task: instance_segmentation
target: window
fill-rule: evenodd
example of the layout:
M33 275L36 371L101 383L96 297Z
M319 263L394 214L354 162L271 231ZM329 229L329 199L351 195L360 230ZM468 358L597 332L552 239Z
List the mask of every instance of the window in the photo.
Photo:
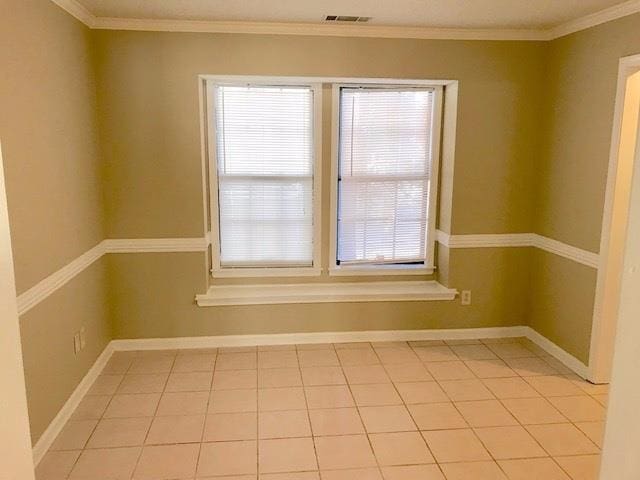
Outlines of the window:
M213 274L222 276L312 274L319 273L319 222L316 195L319 180L317 138L316 131L320 122L316 119L319 91L314 85L271 85L219 84L207 82L209 137L209 154L211 159L212 184L213 246Z
M441 101L442 87L344 86L334 86L334 108L338 108L337 145L334 154L334 170L337 174L335 198L336 220L334 240L335 264L332 269L333 274L348 274L372 272L383 273L425 273L432 270L435 238L435 210L440 133Z

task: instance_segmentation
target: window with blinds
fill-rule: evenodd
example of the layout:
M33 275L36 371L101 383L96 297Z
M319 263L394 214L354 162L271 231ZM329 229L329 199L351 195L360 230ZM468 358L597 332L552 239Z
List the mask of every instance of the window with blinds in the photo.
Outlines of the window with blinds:
M306 86L237 86L215 85L215 148L217 161L220 267L296 267L313 266L313 189L314 153L313 88Z
M430 239L430 201L435 202L432 180L436 135L434 128L436 88L392 88L364 87L340 87L339 93L338 196L336 261L341 266L410 264L433 265L433 259L427 258L433 249L427 248Z

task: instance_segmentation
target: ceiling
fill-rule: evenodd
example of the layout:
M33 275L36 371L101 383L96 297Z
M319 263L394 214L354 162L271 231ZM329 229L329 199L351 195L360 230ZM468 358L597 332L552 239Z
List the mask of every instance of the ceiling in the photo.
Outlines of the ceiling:
M83 0L76 0L95 17L114 17L132 19L177 20L321 23L325 15L347 15L372 17L370 25L427 27L434 28L515 29L548 29L626 2L622 0L313 0Z

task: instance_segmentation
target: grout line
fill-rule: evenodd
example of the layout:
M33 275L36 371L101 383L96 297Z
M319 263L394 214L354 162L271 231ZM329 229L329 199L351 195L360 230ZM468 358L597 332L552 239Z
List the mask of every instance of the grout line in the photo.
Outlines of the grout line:
M361 406L358 405L354 395L353 396L352 384L348 380L344 367L341 363L338 356L338 361L346 383L347 388L354 402L355 406L357 412L364 431L364 435L366 439L376 464L377 469L382 477L382 466L381 466L372 444L369 432L367 426L362 417L361 410ZM380 366L382 366L381 359L373 346L370 342L369 344L374 353L380 362ZM388 375L383 367L383 369L388 378Z
M317 469L320 473L320 462L317 450L316 442L312 424L310 416L310 412L306 390L304 386L304 381L302 373L302 366L300 360L300 352L296 347L295 354L299 372L303 395L305 402L307 416L307 420L309 425L309 429L311 433L311 440L313 447ZM333 349L328 351L332 351L337 356L335 352L335 348L332 344Z
M540 424L530 424L524 425L512 414L505 404L505 400L512 400L507 398L500 398L491 391L493 397L493 401L497 401L511 416L517 423L517 425L512 425L524 429L527 433L541 448L548 455L544 457L526 457L529 458L549 458L553 461L564 471L557 461L555 457L530 433L527 427L539 425L570 425L577 429L588 442L593 445L598 453L593 454L587 453L583 453L567 455L558 455L558 457L578 457L590 455L600 455L601 448L578 427L575 423L584 423L580 421L573 421L568 418L553 405L549 399L567 397L587 397L601 405L592 393L576 384L574 378L575 374L564 374L561 372L553 373L546 375L530 375L524 376L512 369L514 375L509 377L495 377L481 378L472 370L473 380L478 380L487 389L486 381L496 378L517 378L523 381L540 395L536 397L519 397L514 399L532 398L543 399L555 410L566 419L566 422L559 422ZM370 435L377 432L368 432L366 425L362 418L361 411L362 406L358 405L353 394L352 386L361 384L350 383L347 378L345 367L350 367L351 365L344 365L334 344L330 344L329 348L323 349L314 349L310 351L331 351L337 357L338 363L337 367L340 369L346 383L342 385L329 384L313 385L305 385L303 380L302 373L303 368L300 359L299 349L291 350L296 352L297 370L300 376L300 386L286 387L267 387L261 389L284 388L301 388L304 396L307 415L316 460L317 470L320 473L320 465L315 442L315 438L326 436L326 435L314 435L310 415L310 411L307 392L307 387L332 386L343 386L347 388L352 399L362 425L377 466L377 469L380 473L382 468L376 455L371 442ZM401 383L416 383L414 382L395 382L390 377L387 367L395 364L390 362L384 363L377 349L385 348L384 344L376 348L369 342L362 342L367 344L366 349L371 349L379 362L375 365L363 364L353 365L355 367L381 367L394 390L400 399L401 405L408 413L416 429L410 432L417 432L421 437L428 450L434 458L434 463L442 472L441 463L465 463L463 462L438 462L430 447L416 423L407 403L400 393L396 384ZM572 383L580 390L581 394L551 396L547 396L533 386L528 379L543 376L548 376L560 378L564 378ZM125 369L123 373L116 374L121 377L112 394L109 394L109 400L102 413L97 420L96 425L89 436L84 446L80 451L78 458L87 450L93 450L87 447L88 443L99 423L106 418L105 416L116 395L133 395L149 392L125 393L119 393L119 389L128 375L159 375L151 373L131 373L132 368L136 359L145 358L144 356L136 356L134 355ZM153 423L158 416L157 414L163 397L167 390L172 373L195 373L193 372L174 372L174 370L180 351L169 350L173 352L171 366L163 385L162 391L159 393L160 397L154 411L150 425L146 433L145 439L140 447L140 451L134 468L134 472L139 464L143 449L147 446L146 441L148 438ZM200 447L196 464L196 470L199 463L202 445L204 444L204 434L211 401L214 390L213 379L216 371L225 371L227 372L235 370L218 370L219 348L216 353L216 357L211 375L205 412L204 416L205 420L199 442L189 442L162 444L160 445L176 445L198 443ZM467 424L469 430L473 432L475 436L485 449L494 463L502 470L499 461L512 460L510 459L496 459L491 453L484 443L477 434L477 430L486 427L474 427L470 425L458 407L457 403L476 400L453 400L450 395L444 390L445 395ZM258 447L260 442L259 433L259 420L260 410L258 404L258 393L261 388L259 385L259 374L261 370L267 370L277 368L290 368L288 367L273 367L264 369L260 368L258 360L259 356L258 350L255 348L256 362L256 368L251 370L256 371L256 387L250 389L255 391L256 399L256 446ZM416 362L412 362L421 365L429 373L428 363L442 363L440 362L426 362L417 356L416 348L424 348L423 346L411 345L406 342L402 342L403 346L399 348L408 348L416 357ZM467 362L473 360L461 355L451 349L451 345L447 345L457 360L468 368ZM524 358L537 358L545 360L546 353L543 352L539 353L529 349L533 355ZM441 383L449 380L443 379L438 380L431 375L432 379L428 383L434 382L442 389ZM511 369L507 362L513 357L501 357L497 360ZM517 344L527 348L519 339L514 339L509 342L500 342ZM217 391L226 391L251 390L248 388L240 388L242 389L231 388ZM259 449L257 447L256 458L257 463L256 467L259 475ZM495 362L497 359L480 359L479 362ZM349 436L353 434L340 434L338 435L327 435L329 436ZM603 421L593 420L584 420L594 423L600 423ZM105 447L102 449L115 449L124 447ZM361 385L375 385L378 383L365 383ZM398 342L389 343L390 346L396 346ZM284 438L309 438L307 437L281 437ZM192 391L181 391L175 393L188 393ZM350 470L354 467L350 467L346 469L339 470ZM437 430L454 430L449 428ZM550 365L551 369L555 369L554 365ZM125 418L140 418L138 417L122 417ZM382 433L397 433L395 432L379 432ZM443 361L457 361L452 359ZM73 469L77 463L77 458L74 465ZM106 396L103 393L98 396ZM233 353L232 350L226 353ZM95 395L84 395L87 396L97 396ZM486 347L490 346L483 343ZM490 345L494 345L491 341Z
M200 443L198 447L198 451L194 468L195 472L194 475L197 476L200 460L202 453L202 447L204 442L204 438L208 421L209 404L210 404L213 393L213 382L214 374L216 369L218 358L218 351L216 350L215 356L213 362L213 367L211 370L211 381L209 390L207 393L207 399L204 411L204 421L202 430L201 439ZM162 402L162 396L161 399Z

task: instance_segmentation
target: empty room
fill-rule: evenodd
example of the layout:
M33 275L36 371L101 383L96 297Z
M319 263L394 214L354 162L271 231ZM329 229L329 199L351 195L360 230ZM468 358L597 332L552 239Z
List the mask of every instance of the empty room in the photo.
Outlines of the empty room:
M640 390L640 135L640 0L325 0L0 0L0 480L639 480Z

